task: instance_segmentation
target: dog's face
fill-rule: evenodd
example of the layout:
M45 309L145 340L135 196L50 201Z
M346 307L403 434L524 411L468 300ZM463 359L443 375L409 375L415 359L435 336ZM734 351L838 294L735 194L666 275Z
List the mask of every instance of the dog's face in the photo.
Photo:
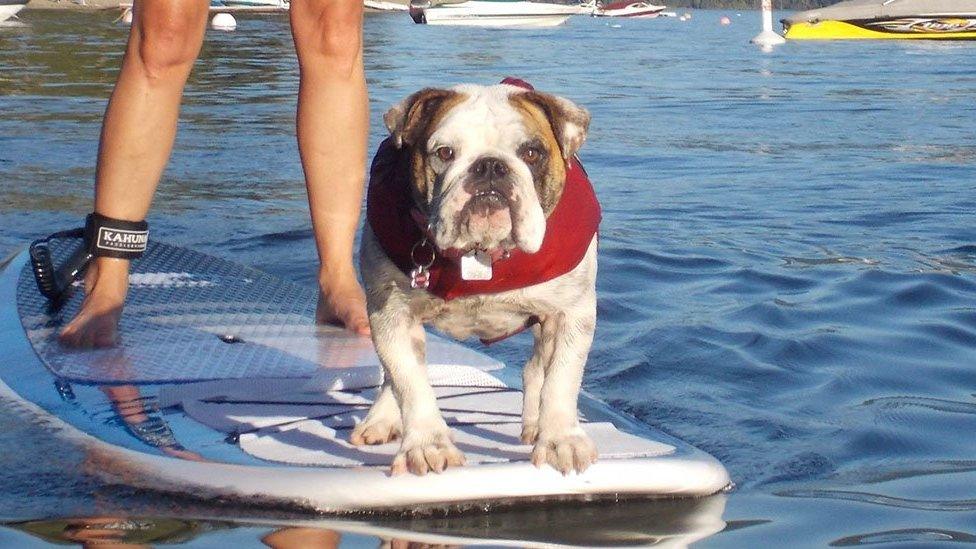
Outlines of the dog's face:
M565 181L567 160L575 154L585 140L589 119L587 111L562 98L505 84L488 87L464 85L448 89L424 89L412 95L386 113L384 119L396 145L410 150L414 199L429 218L435 245L440 249L489 250L519 248L529 253L535 253L541 246L548 216L559 201Z

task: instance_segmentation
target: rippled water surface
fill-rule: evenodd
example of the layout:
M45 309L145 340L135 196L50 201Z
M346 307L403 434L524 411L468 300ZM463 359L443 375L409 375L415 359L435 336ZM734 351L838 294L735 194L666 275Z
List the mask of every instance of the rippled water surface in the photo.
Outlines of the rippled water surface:
M767 55L745 43L755 32L759 14L746 13L720 28L718 12L702 12L686 23L673 20L607 22L579 17L560 29L537 31L485 31L413 26L405 16L373 15L366 20L366 54L373 114L372 147L383 137L381 114L392 102L421 87L462 82L491 83L511 74L589 106L595 120L582 157L604 205L599 282L599 325L584 384L595 395L718 456L728 467L739 488L724 500L726 528L701 546L939 545L976 542L976 105L976 43L790 43ZM314 281L314 253L292 124L298 76L285 18L242 18L236 33L210 34L187 90L178 143L150 218L157 236L241 261L304 284ZM33 237L77 223L89 208L99 123L120 60L125 30L112 23L112 14L25 13L23 26L0 28L0 251L5 255ZM183 541L200 545L253 544L273 528L256 524L255 512L104 486L84 474L84 461L0 402L0 518L10 521L97 515L167 517ZM612 519L644 527L681 522L685 508L671 503L596 509L518 511L457 521L407 523L408 529L489 532L501 527L527 530L573 524L555 535L591 544L611 541L585 538L586 526ZM62 531L62 523L0 530L0 544L40 543L40 530ZM513 363L525 360L528 341L522 336L489 348L488 353ZM376 545L373 538L347 533L349 545Z

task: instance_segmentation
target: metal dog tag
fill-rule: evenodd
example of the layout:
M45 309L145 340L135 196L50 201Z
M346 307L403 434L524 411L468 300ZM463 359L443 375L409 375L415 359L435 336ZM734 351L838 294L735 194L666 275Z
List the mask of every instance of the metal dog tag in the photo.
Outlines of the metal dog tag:
M462 256L460 262L462 280L492 280L492 270L491 257L487 252L480 250L472 250Z

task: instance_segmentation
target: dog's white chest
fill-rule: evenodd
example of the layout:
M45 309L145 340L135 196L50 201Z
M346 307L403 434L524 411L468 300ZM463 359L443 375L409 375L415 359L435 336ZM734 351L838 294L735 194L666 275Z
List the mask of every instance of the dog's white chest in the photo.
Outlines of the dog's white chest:
M424 319L424 323L429 323L439 330L457 339L466 339L473 336L485 339L492 339L509 335L522 329L531 314L512 304L501 303L488 299L475 297L457 299L445 303L431 316Z

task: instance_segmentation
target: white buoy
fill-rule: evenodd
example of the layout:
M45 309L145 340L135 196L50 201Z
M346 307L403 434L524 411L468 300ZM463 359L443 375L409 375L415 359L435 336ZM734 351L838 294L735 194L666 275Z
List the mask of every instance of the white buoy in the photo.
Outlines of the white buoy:
M761 0L763 31L750 41L754 44L761 46L764 50L771 49L773 46L785 43L785 38L772 30L772 0Z
M219 13L214 15L211 21L211 28L215 30L232 31L236 29L237 23L233 15L229 13Z

